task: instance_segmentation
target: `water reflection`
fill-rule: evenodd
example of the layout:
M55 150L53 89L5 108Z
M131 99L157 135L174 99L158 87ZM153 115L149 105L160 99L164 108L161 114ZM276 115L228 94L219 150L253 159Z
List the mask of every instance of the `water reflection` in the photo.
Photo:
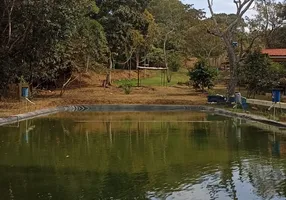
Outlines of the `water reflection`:
M233 119L201 113L113 113L68 113L22 122L19 127L0 127L0 189L1 199L29 200L40 199L285 199L286 195L285 168L286 148L285 138L279 133L256 127L238 119Z

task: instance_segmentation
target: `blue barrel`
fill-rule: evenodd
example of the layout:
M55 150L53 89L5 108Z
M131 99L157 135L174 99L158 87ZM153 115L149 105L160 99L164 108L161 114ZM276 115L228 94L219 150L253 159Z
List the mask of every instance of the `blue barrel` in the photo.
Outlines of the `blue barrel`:
M27 87L22 87L22 97L26 97L27 98L29 94L29 88Z
M272 102L276 103L279 102L280 102L281 98L281 91L279 90L274 89L273 91L272 89Z

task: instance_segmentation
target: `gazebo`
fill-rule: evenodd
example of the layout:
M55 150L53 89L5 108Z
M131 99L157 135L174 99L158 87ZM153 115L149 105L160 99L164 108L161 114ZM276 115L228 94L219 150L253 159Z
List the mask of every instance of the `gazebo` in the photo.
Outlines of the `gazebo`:
M149 65L147 64L143 66L137 66L138 76L137 83L138 81L137 86L140 87L141 85L140 74L140 70L160 70L161 72L161 84L165 86L167 83L166 79L167 77L167 70L169 70L165 67L149 67Z

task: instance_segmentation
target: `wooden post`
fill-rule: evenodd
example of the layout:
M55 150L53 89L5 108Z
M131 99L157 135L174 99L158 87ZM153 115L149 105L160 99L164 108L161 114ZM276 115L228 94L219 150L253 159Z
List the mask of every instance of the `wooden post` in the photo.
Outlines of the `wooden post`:
M132 62L131 64L131 60L130 58L129 65L129 81L131 78L131 68Z
M164 71L160 70L161 71L160 75L161 75L160 79L161 77L161 87L163 84L163 78L162 80L163 76L163 73L162 72Z
M141 69L137 68L138 74L138 81L137 86L140 87L140 70Z
M164 73L164 86L167 86L166 73L168 71L164 70L163 69Z
M82 86L82 82L81 84L82 80L82 72L80 72L80 77L79 84L79 88L83 87Z

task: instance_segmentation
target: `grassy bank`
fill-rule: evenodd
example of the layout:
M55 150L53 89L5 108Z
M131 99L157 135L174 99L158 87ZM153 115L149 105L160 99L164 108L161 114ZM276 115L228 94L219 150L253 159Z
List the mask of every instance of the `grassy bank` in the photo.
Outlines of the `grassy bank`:
M128 70L118 70L112 73L112 77L114 81L112 85L106 88L102 87L102 81L105 79L106 75L92 72L85 74L81 77L81 82L75 82L69 86L63 96L60 96L60 89L50 90L39 90L36 96L30 99L36 104L31 104L24 100L21 101L13 99L3 99L0 103L0 117L6 117L12 115L24 113L40 109L68 105L108 104L166 104L197 105L201 105L206 103L206 95L196 91L192 88L184 85L177 85L178 82L184 82L188 81L188 75L184 72L178 72L173 74L171 82L167 86L160 86L161 77L156 73L152 74L149 72L146 76L146 78L142 80L142 87L132 87L130 94L125 94L123 89L119 87L122 82L128 80L130 73ZM137 74L136 71L131 71L131 78L135 86Z
M161 72L155 72L153 76L145 78L144 77L140 79L140 82L141 86L163 86L164 76ZM189 76L187 75L187 71L183 70L185 71L176 72L172 72L171 76L171 80L168 84L167 82L167 86L174 86L178 84L179 83L185 83L189 81ZM129 79L131 80L125 79L119 80L114 82L115 84L120 85L124 84L127 82L132 84L133 86L137 86L138 83L138 79L134 78L136 79ZM140 73L144 74L144 70Z

